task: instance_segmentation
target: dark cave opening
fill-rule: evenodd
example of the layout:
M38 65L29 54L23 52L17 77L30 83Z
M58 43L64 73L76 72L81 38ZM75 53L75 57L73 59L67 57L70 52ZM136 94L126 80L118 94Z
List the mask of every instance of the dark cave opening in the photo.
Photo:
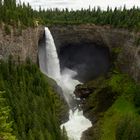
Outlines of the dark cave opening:
M75 79L80 80L78 81L85 82L91 80L92 80L98 77L106 74L109 70L111 64L110 60L111 61L109 49L105 44L97 44L93 42L81 42L79 43L73 43L65 44L59 48L58 54L60 62L61 71L62 71L66 68L68 68L77 72L77 76L75 76Z

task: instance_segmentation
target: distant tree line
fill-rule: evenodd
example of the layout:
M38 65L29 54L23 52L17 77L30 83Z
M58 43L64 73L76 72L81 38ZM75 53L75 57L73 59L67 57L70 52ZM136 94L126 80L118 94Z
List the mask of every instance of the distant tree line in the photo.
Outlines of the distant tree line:
M77 11L65 9L61 10L57 9L53 9L43 10L40 7L39 11L33 10L29 4L22 3L16 4L16 0L3 0L5 1L0 0L0 20L1 24L2 22L14 25L33 26L35 26L36 20L40 24L46 25L59 24L85 24L90 23L88 24L106 25L110 25L114 27L121 28L133 29L137 31L138 30L140 29L140 8L136 7L134 7L131 9L126 9L126 7L120 8L115 8L113 11L112 9L108 7L106 11L102 11L100 7L96 8L83 9Z
M17 65L9 59L9 62L0 62L0 139L9 140L16 140L14 139L23 140L66 140L67 138L65 131L61 133L60 127L59 116L65 108L64 104L58 95L56 94L48 83L48 81L44 75L40 72L37 66L33 64L29 61L25 64L21 64Z
M25 3L21 4L22 3L16 4L16 0L0 0L0 23L4 23L9 24L14 26L18 26L22 25L27 26L33 26L33 10L29 4L25 5Z
M103 11L99 8L101 7L90 9L90 8L86 10L83 9L75 11L68 11L68 9L63 10L61 11L57 9L53 10L41 11L40 9L39 14L40 15L45 24L84 24L90 23L88 24L104 25L108 25L119 28L123 28L139 30L140 28L140 9L138 8L133 7L132 9L128 10L124 7L123 9L119 9L115 8L113 11L112 9L108 7L107 10L108 11Z

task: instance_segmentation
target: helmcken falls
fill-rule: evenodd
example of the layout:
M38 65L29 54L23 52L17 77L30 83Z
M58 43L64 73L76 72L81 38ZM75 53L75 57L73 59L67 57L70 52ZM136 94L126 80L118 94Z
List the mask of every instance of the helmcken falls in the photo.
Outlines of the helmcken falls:
M84 117L83 112L79 110L76 106L76 104L74 107L73 103L75 99L74 95L73 93L76 85L80 83L80 82L72 78L78 73L67 68L65 68L61 73L60 70L60 66L59 59L57 53L56 47L52 36L50 31L46 26L45 31L45 44L39 47L39 62L40 68L43 73L56 81L58 85L62 88L64 98L65 98L69 106L69 120L65 123L61 125L61 129L63 126L66 129L69 140L80 140L83 132L93 125L91 123L88 119L87 119Z

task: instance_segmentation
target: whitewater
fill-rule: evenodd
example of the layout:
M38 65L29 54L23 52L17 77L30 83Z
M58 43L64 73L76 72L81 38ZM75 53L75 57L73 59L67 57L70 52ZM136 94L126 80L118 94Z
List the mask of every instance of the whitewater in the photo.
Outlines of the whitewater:
M56 47L52 36L50 31L46 26L45 28L45 45L40 46L39 51L39 63L41 71L48 76L56 81L57 83L62 89L64 97L66 100L69 106L69 120L65 123L61 125L61 128L65 127L69 140L80 140L83 132L93 125L91 123L87 118L84 117L83 112L84 111L79 111L79 110L75 105L75 109L73 111L72 108L72 103L75 99L75 97L73 93L76 85L81 83L77 80L73 79L73 78L77 73L67 68L65 68L61 73L59 59L57 53Z

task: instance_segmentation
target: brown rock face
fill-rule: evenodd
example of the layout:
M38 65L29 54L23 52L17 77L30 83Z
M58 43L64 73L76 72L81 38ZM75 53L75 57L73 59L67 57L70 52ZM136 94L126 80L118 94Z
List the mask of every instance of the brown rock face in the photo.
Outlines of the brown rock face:
M62 68L65 61L61 56L62 50L67 47L69 51L73 54L73 51L69 48L73 47L77 48L83 52L87 52L84 47L83 47L82 51L80 47L87 45L91 47L96 47L97 54L102 48L102 53L99 55L104 55L104 58L102 60L96 59L97 62L95 66L96 68L100 63L100 67L95 71L99 71L102 69L101 73L105 73L108 70L110 61L114 61L115 56L115 65L123 72L130 74L136 81L140 81L140 46L138 42L140 34L131 32L121 29L114 29L107 27L91 25L68 25L66 26L51 26L50 29L54 39L58 52ZM44 31L44 27L28 28L19 33L21 34L17 33L17 29L11 29L11 33L7 35L5 32L4 27L0 27L0 59L7 59L10 54L16 59L20 56L20 60L23 61L28 57L34 62L37 63L38 51L38 43L41 38L43 38ZM72 61L69 59L73 58L74 63L76 56L72 55L71 58L67 57L68 61ZM70 63L69 66L75 70L74 65ZM83 62L87 60L82 59L77 61ZM87 49L89 53L85 55L89 55L91 49ZM91 60L90 62L88 58L89 62L85 63L89 66L89 63L91 64ZM109 50L110 56L108 56L107 52ZM119 53L116 58L116 52ZM86 70L90 73L89 69ZM104 72L103 69L107 69ZM86 77L90 77L88 74ZM75 51L77 54L79 52ZM111 60L109 57L111 56ZM81 65L80 67L79 69L81 69Z
M51 32L54 38L55 44L56 44L59 56L60 57L60 53L61 53L64 48L69 48L69 46L79 47L87 43L93 44L98 47L103 48L108 48L111 56L111 59L113 62L115 57L115 63L116 67L120 69L123 72L130 74L136 81L140 81L140 45L137 43L139 39L139 33L136 33L121 29L114 29L106 26L106 27L101 26L89 25L77 25L73 26L67 25L69 26L54 26L50 27ZM62 60L60 58L60 61L65 60L62 57ZM80 44L78 45L73 45L75 44Z
M19 33L18 29L12 29L14 28L10 27L10 33L8 34L5 33L4 27L3 27L1 28L0 29L0 59L8 60L9 55L12 55L15 60L17 60L19 56L20 57L20 61L23 62L27 59L25 58L29 58L33 61L32 62L36 63L37 62L38 48L38 42L41 37L42 35L43 37L44 29L43 27L29 28L23 30Z
M93 89L91 88L86 87L82 87L82 85L77 85L75 89L74 93L77 98L83 99L88 97L93 91Z
M75 78L82 82L85 82L93 79L101 75L103 75L107 73L110 67L110 56L109 49L106 45L102 40L102 38L98 36L94 30L91 29L95 26L82 25L78 25L80 26L59 26L51 27L50 29L53 36L57 49L60 62L61 69L63 72L63 69L68 68L77 72L77 76L75 76Z

